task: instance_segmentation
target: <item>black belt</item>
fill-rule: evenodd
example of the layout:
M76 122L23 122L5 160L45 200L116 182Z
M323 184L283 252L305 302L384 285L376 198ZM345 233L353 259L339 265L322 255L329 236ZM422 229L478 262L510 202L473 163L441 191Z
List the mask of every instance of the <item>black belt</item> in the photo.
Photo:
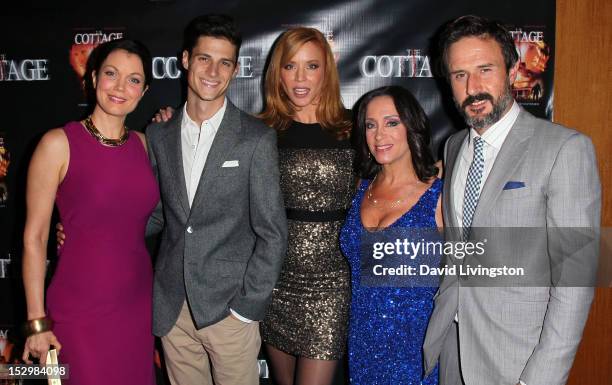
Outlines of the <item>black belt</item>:
M287 219L300 221L311 222L344 221L346 217L347 213L346 209L335 210L329 211L313 211L297 209L286 209L286 213Z

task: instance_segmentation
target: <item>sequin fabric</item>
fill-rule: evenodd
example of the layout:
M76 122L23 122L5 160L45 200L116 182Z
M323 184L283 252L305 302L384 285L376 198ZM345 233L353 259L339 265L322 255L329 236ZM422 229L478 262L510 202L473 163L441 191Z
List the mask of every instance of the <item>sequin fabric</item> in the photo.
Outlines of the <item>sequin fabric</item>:
M286 207L310 211L331 211L339 209L346 209L354 192L354 179L352 171L352 164L353 154L352 150L342 149L279 149L281 175L280 180Z
M286 208L318 214L320 220L314 221L297 220L288 217L288 248L278 282L273 292L271 302L261 329L264 342L290 354L313 359L331 360L340 359L346 351L346 339L350 298L350 284L349 267L339 248L338 235L343 222L331 214L328 220L324 220L328 212L347 209L354 191L355 181L352 171L354 152L347 140L337 140L316 124L303 124L294 122L287 131L279 135L280 180Z
M351 269L351 287L352 293L348 341L349 371L350 383L354 385L433 385L438 383L438 368L424 380L423 371L422 346L430 315L433 309L433 297L437 288L429 287L365 287L360 285L360 242L362 231L366 231L362 226L360 210L365 191L370 182L364 180L356 193L346 221L341 231L340 240L341 247L349 262ZM436 180L413 207L389 227L396 231L403 228L435 228L435 210L442 186L441 180Z

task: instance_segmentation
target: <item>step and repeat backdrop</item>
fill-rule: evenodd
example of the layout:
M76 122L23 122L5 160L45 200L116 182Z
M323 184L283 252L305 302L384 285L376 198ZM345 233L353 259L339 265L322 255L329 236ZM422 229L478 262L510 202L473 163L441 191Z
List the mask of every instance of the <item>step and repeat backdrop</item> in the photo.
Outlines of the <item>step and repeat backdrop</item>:
M47 2L43 4L14 4L0 13L0 103L2 114L0 121L0 362L11 362L20 356L22 342L18 327L26 315L20 268L25 207L25 182L28 163L35 145L46 130L83 117L89 110L81 84L88 56L95 46L106 41L125 37L142 41L151 49L154 81L137 110L128 117L128 128L143 130L155 111L162 106L179 106L186 91L179 59L183 27L196 15L212 12L229 14L234 17L242 30L244 41L239 58L240 72L229 88L229 98L240 108L254 114L262 110L262 77L271 46L282 31L293 26L310 26L322 31L332 46L339 70L344 103L349 109L367 91L383 85L401 85L410 89L421 103L431 120L434 133L433 151L438 155L444 139L463 126L454 106L445 80L436 75L432 37L443 23L464 14L478 14L508 23L520 56L519 76L513 86L514 97L533 114L550 119L553 111L553 77L555 37L555 1L516 0L511 2L422 0L358 0L262 1L230 0L222 2L195 0L141 0L121 2ZM55 243L49 242L50 275L55 261ZM262 383L267 382L268 372L266 361L260 361Z

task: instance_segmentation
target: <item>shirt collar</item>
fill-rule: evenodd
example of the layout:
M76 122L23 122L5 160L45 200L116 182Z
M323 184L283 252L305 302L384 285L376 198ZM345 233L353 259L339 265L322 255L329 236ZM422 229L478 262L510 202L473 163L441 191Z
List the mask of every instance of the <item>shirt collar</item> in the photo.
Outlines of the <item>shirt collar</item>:
M515 100L510 109L502 118L487 129L481 137L486 144L495 148L500 149L508 133L515 122L520 112L520 108L517 102ZM468 146L472 146L473 138L479 135L474 128L470 128L470 132Z
M208 120L204 120L201 125L204 125L206 121L210 124L215 134L216 133L223 119L226 110L227 104L227 99L228 98L224 97L224 102L220 109L211 116ZM198 131L201 129L189 116L186 109L187 103L184 103L183 109L182 126L185 127L195 129Z

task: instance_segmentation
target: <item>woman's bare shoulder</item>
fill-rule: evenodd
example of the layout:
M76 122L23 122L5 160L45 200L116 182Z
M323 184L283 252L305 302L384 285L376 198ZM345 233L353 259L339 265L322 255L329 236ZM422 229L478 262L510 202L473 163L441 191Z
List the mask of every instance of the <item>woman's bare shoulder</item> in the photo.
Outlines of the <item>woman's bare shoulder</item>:
M144 133L137 131L133 131L138 137L142 143L144 147L145 151L147 151L147 146L146 137Z
M64 149L68 149L68 139L64 130L62 127L49 129L42 137L38 145L38 148L51 150L60 151Z

